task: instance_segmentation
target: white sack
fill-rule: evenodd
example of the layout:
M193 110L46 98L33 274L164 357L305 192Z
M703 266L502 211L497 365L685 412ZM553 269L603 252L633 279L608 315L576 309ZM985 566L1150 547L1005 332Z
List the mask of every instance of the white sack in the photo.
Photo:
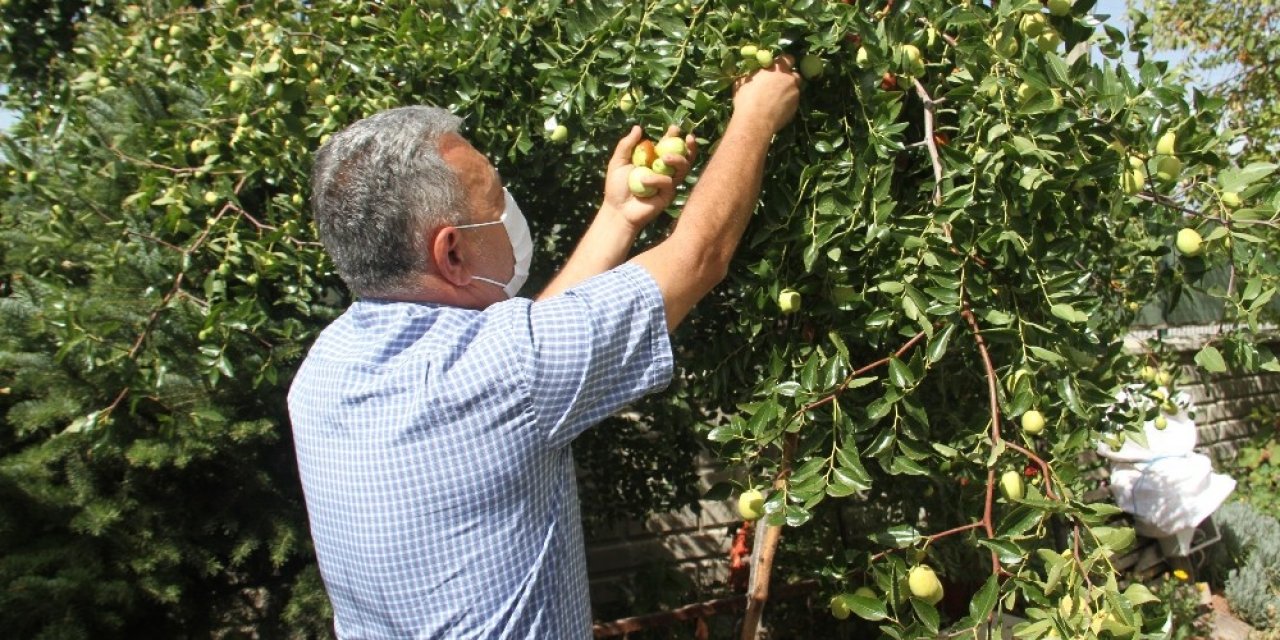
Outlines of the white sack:
M1111 461L1110 489L1117 506L1135 516L1135 530L1141 535L1158 538L1176 536L1179 548L1185 553L1195 528L1221 505L1235 487L1235 480L1226 475L1214 473L1209 458L1193 451L1196 444L1196 425L1184 408L1190 404L1190 398L1180 393L1174 398L1180 409L1176 415L1166 415L1167 427L1163 430L1156 429L1153 420L1143 425L1148 444L1144 447L1129 438L1118 451L1103 442L1097 446L1097 454Z

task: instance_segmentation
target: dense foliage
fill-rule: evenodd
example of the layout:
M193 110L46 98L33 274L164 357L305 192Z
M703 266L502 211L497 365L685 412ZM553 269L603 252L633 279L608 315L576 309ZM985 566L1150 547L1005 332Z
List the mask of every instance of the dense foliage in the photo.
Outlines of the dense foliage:
M1025 637L1133 634L1150 594L1118 588L1108 559L1133 533L1106 525L1115 509L1078 501L1088 484L1072 462L1098 438L1136 437L1144 409L1114 406L1115 391L1151 361L1124 356L1120 339L1141 300L1196 289L1219 299L1241 329L1225 332L1196 357L1207 370L1279 368L1274 357L1249 336L1266 319L1279 275L1275 165L1231 166L1217 124L1224 101L1188 91L1161 66L1141 59L1135 74L1117 61L1123 50L1147 46L1097 24L1088 0L1052 17L1038 1L865 3L536 0L529 2L142 4L91 13L47 84L15 82L13 101L23 118L4 141L8 166L0 178L0 443L0 622L22 636L99 637L255 626L268 635L325 634L327 608L310 553L283 408L284 389L311 339L349 300L315 239L305 208L309 153L346 122L391 106L421 102L446 106L467 118L468 136L493 159L531 220L543 279L562 260L598 202L605 157L632 121L656 135L677 121L713 143L730 113L730 84L749 68L742 45L822 58L825 68L808 83L796 121L777 138L757 215L727 280L675 336L680 373L674 386L576 444L594 523L690 502L699 440L751 485L773 484L766 522L789 525L775 578L818 577L828 595L871 584L875 596L846 598L855 613L899 638L975 627L1002 603L1031 617ZM932 563L960 606L905 594L904 573L917 562ZM998 495L996 479L1011 471L1031 479L1022 498ZM1172 245L1183 226L1205 238L1198 255L1181 255ZM776 302L784 287L801 293L801 310L783 316ZM1033 409L1048 419L1042 434L1023 433L1018 422ZM1216 267L1230 270L1230 285L1207 286L1202 276ZM559 125L570 133L562 143L547 135Z
M1151 22L1143 21L1141 28L1153 34L1156 47L1183 51L1190 56L1190 72L1197 85L1226 100L1227 109L1223 113L1224 125L1232 128L1241 143L1244 157L1256 160L1273 160L1280 151L1280 107L1275 100L1280 84L1280 13L1275 1L1234 2L1222 0L1142 0L1139 5L1151 12Z

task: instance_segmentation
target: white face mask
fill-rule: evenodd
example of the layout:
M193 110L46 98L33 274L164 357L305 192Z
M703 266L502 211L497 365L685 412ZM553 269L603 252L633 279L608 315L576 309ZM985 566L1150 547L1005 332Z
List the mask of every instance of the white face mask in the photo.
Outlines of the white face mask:
M505 284L498 281L480 276L473 276L474 279L501 287L508 298L514 298L527 279L532 258L533 244L527 222L510 193L504 187L504 211L497 221L454 226L458 229L473 228L503 223L512 248L515 261L513 274L511 280Z

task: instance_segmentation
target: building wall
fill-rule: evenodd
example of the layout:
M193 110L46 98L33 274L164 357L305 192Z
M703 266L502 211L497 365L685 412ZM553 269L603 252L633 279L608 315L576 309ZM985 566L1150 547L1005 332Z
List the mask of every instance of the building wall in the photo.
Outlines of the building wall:
M1280 412L1280 373L1245 374L1230 372L1219 374L1205 374L1194 363L1194 356L1217 332L1217 326L1169 328L1162 333L1156 331L1134 332L1127 341L1131 350L1141 351L1158 340L1165 346L1177 372L1177 389L1188 393L1194 401L1194 415L1197 425L1199 451L1211 457L1218 467L1233 456L1246 441L1263 426L1250 419L1251 414L1264 406ZM1266 345L1275 353L1280 353L1280 341L1272 340Z
M587 541L587 559L593 605L601 605L636 598L635 590L659 582L659 573L673 570L688 579L688 586L696 592L725 585L729 571L729 555L734 535L741 521L731 500L701 500L698 509L686 508L679 511L655 515L641 522L623 523L612 530L596 534ZM699 460L700 491L704 493L713 485L727 478L727 474L717 469L708 457L702 456Z

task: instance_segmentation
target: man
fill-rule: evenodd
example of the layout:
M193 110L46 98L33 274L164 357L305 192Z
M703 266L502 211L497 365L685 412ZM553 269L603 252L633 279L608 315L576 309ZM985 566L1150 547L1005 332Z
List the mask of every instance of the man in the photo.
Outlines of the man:
M555 640L591 637L583 540L570 444L575 436L630 402L667 385L673 370L668 334L724 275L758 197L764 158L773 136L795 114L799 82L789 57L737 84L732 118L670 237L624 264L638 232L670 203L677 181L659 175L650 180L658 195L636 199L626 187L631 152L642 136L638 127L620 142L610 162L601 209L566 265L535 301L514 297L527 273L532 247L522 216L491 165L457 133L458 119L441 110L415 106L377 114L335 135L318 153L312 177L312 206L321 238L340 274L360 300L321 334L296 376L288 397L296 449L315 547L340 638L518 638ZM680 179L688 170L687 160L668 156Z

